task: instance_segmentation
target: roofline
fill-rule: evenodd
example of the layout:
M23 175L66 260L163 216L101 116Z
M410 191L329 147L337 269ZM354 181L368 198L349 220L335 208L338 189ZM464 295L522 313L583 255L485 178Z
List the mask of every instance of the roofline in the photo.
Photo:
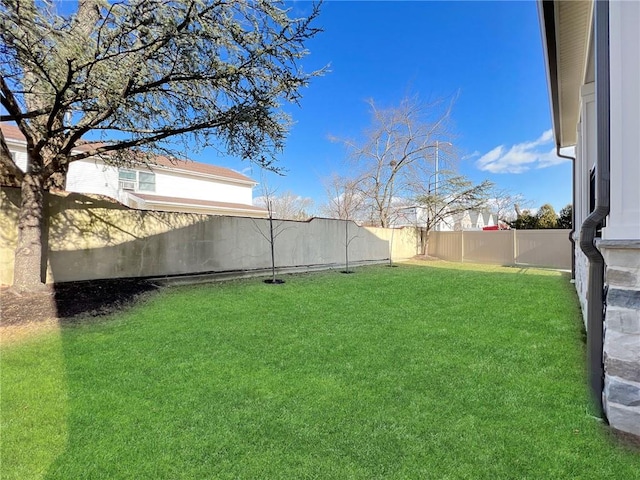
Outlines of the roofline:
M184 169L177 167L150 163L148 166L152 169L166 169L175 172L184 174L189 175L222 180L233 183L237 183L247 185L251 185L254 187L259 183L250 179L246 180L230 177L211 174ZM189 161L188 159L183 161Z
M257 186L260 183L246 176L247 180L227 176L223 176L195 171L173 166L168 166L155 163L151 163L147 165L153 169L166 169L178 173L200 177L227 181L227 182L245 185ZM28 146L26 140L4 136L6 143L12 143L24 147ZM91 156L79 160L101 161L105 163L99 156ZM191 160L179 160L184 162L203 163L201 162L194 162ZM71 151L74 152L82 152L76 148ZM142 161L140 165L146 165ZM228 167L219 167L223 169Z
M557 44L555 18L555 4L554 0L538 0L537 2L545 62L545 66L549 96L551 100L551 106L552 128L554 136L554 140L557 148L562 147L561 131L558 76Z
M268 213L267 210L261 209L258 207L247 206L247 208L218 206L213 206L202 204L187 203L166 201L160 201L147 199L136 196L134 193L129 195L136 198L136 200L144 202L145 204L156 205L162 205L178 207L193 208L228 211L252 213Z

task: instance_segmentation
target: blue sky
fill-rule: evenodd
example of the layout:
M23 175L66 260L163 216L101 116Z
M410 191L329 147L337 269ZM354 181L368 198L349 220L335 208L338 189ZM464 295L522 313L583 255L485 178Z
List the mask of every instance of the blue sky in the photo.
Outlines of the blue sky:
M571 163L555 157L540 30L535 2L531 0L519 2L439 1L377 2L328 0L324 3L316 25L325 30L308 44L310 55L302 62L307 71L329 65L330 72L316 79L304 91L300 106L287 108L295 122L284 151L277 160L289 172L283 177L269 176L269 184L282 192L289 190L299 195L313 198L318 205L326 200L322 180L333 172L348 173L345 147L328 139L330 135L351 138L361 135L369 124L368 97L383 106L392 107L408 94L417 95L423 100L457 96L452 112L454 141L459 157L458 170L476 182L487 178L500 187L523 195L534 208L549 202L558 210L571 201ZM260 172L245 163L205 151L193 158L234 168L260 180ZM310 4L306 2L294 2L294 12L306 12Z

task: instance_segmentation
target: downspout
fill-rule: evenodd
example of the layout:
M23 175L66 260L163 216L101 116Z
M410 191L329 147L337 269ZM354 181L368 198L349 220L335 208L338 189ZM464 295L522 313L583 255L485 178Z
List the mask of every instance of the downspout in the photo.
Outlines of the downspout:
M576 164L575 166L576 157L564 155L560 153L560 145L556 145L556 155L560 158L568 159L572 161L572 227L569 233L569 239L571 243L571 280L575 282L575 241L574 236L576 229L576 206L575 208L576 202Z
M604 296L604 258L594 244L598 228L602 226L605 219L609 213L610 203L610 104L609 91L610 87L609 68L609 0L594 1L595 45L596 128L597 142L597 153L595 179L596 201L594 210L583 222L580 235L580 247L589 260L589 267L587 297L587 350L589 374L589 384L600 416L605 418L602 395L604 388L603 344L604 312L605 305Z

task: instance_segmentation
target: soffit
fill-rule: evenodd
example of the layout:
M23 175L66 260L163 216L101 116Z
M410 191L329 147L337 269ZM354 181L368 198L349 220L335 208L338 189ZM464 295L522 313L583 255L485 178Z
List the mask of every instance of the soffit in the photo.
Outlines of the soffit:
M576 127L579 120L580 96L580 89L585 82L588 71L592 25L593 2L589 0L565 0L554 3L556 42L558 105L552 105L553 110L558 109L558 121L556 138L561 147L568 146L576 144Z

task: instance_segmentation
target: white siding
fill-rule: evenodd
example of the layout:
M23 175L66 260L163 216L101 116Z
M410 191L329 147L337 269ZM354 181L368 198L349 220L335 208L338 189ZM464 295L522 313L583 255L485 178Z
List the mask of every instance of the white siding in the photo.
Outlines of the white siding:
M26 147L19 145L13 144L8 141L8 145L11 152L14 153L14 160L19 168L24 172L26 170L27 162L27 158Z
M611 208L606 228L602 231L605 239L640 239L640 160L640 84L640 2L610 2L610 57L611 165Z
M576 223L576 230L579 231L582 224L589 214L589 197L590 170L595 167L597 150L595 95L595 87L593 82L583 86L581 90L581 109L580 116L581 120L578 126L578 143L576 151L575 179L576 197L576 205L575 209Z
M169 196L221 202L237 203L252 205L252 185L241 185L221 180L212 180L191 175L181 174L160 170L155 170L156 176L156 192L146 192L146 193L164 196Z
M140 193L162 196L253 205L253 184L236 183L226 180L156 168L152 170L155 174L155 191L145 191ZM71 163L67 177L66 190L71 192L101 194L128 203L126 193L119 189L118 168L104 165L101 161L96 161L92 159L83 159ZM26 147L18 143L8 142L11 151L15 153L15 162L24 172L27 162ZM145 168L138 171L150 171Z
M107 166L102 163L89 159L85 159L71 163L67 177L66 190L79 193L90 193L106 195L116 199L118 198L118 173L116 168Z

